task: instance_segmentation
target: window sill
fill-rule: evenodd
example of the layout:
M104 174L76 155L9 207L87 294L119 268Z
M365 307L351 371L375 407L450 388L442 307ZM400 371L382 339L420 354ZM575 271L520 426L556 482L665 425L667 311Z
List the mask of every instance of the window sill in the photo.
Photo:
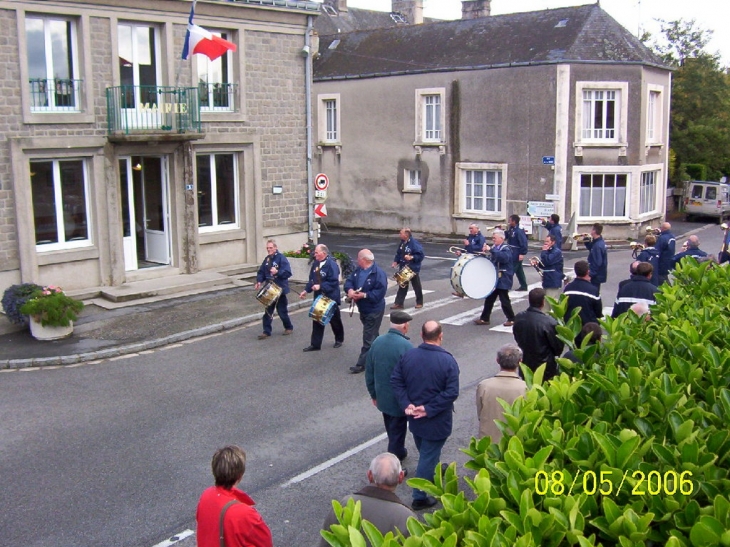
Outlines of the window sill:
M584 148L605 149L618 149L619 156L626 156L627 154L628 143L612 142L587 142L589 143L581 142L573 142L574 150L574 156L579 157L583 156Z
M99 259L99 251L97 247L90 244L88 246L68 249L56 249L40 250L36 245L38 266L40 266L63 263L74 262L85 260Z
M24 116L23 123L28 124L87 124L95 122L93 115L85 112L51 112L46 111L42 112L32 112Z
M452 215L452 218L459 220L475 220L496 221L500 221L504 222L505 216L500 212L489 213L479 212L462 211Z
M402 191L402 193L407 194L405 193L418 194L422 194L422 188L418 187L420 188L404 188Z
M246 239L246 234L245 230L238 228L233 229L224 229L213 231L199 232L199 242L201 245L218 243L222 242L240 240Z
M319 155L323 154L325 149L330 148L334 150L337 155L341 154L342 146L341 142L317 142L317 152Z
M424 148L428 149L429 148L434 149L438 148L439 154L444 156L446 153L446 142L417 142L419 141L413 143L413 145L417 155L421 155Z

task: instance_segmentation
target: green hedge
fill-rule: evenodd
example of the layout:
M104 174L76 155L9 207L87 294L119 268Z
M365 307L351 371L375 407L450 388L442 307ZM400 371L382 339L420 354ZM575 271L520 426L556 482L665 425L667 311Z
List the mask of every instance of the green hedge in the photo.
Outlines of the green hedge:
M425 523L410 519L410 538L384 536L361 519L355 503L341 510L340 524L323 533L332 546L364 546L363 530L374 547L601 545L730 546L730 311L730 268L687 260L678 267L674 286L663 285L649 322L631 313L604 322L607 333L601 345L574 349L585 364L577 365L561 358L562 375L547 385L541 385L542 369L533 377L527 370L528 395L505 408L506 435L495 445L490 438L473 439L464 452L471 458L465 466L474 472L463 478L467 488L462 488L453 463L442 477L439 467L433 482L410 478L409 484L439 497L443 508L424 516ZM571 348L579 326L577 316L561 320L567 305L564 298L553 308L560 321L559 334Z

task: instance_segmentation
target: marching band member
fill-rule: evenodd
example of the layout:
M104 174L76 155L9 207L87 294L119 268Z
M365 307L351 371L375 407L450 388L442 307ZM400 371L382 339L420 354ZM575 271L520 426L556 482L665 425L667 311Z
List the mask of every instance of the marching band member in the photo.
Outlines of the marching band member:
M597 287L600 295L600 286L607 281L607 265L608 265L606 244L602 237L603 225L596 223L592 227L589 239L584 240L584 245L589 251L588 261L590 269L590 282Z
M527 237L523 229L519 226L520 222L520 215L513 214L508 218L509 226L506 232L506 236L507 242L512 249L513 270L518 280L519 284L518 291L528 291L526 278L523 267L522 262L528 251L528 246Z
M469 233L463 241L465 249L468 253L476 254L481 253L487 239L481 233L477 224L472 222L469 227ZM460 256L461 252L457 250L456 255Z
M563 271L564 263L562 251L558 246L554 235L549 234L545 237L540 258L542 273L542 286L547 295L558 300L562 291L564 275ZM549 302L545 300L546 311L549 311Z
M266 308L262 318L263 328L263 333L258 336L259 341L271 336L274 311L275 307L284 327L284 335L290 335L294 328L288 314L288 304L287 295L290 291L288 279L293 275L288 259L278 251L277 243L272 239L266 242L267 256L262 263L257 273L255 288L258 291L264 282L271 280L283 290L277 300Z
M675 237L671 232L671 224L665 221L661 226L661 230L656 243L656 248L659 253L659 264L658 281L660 285L668 280L669 273L673 268L674 264L673 260L675 255Z
M546 220L542 225L547 229L549 234L555 236L555 245L557 248L562 250L562 243L563 239L562 232L562 228L559 223L560 222L560 218L558 214L552 214L549 220Z
M398 289L394 303L389 309L403 309L405 300L409 287L409 283L412 283L416 298L416 303L415 308L423 308L423 297L421 281L419 275L420 269L424 256L423 248L419 242L412 237L410 228L405 227L400 230L399 235L401 242L395 255L392 267L400 269L407 265L414 272L415 276Z
M344 329L339 308L341 300L339 278L340 270L335 260L329 255L329 251L326 245L320 244L315 247L314 254L314 260L311 266L309 278L304 290L300 294L300 299L305 298L308 292L313 292L315 298L321 294L323 294L335 302L335 310L330 323L335 339L334 348L340 348L344 341ZM310 345L304 348L303 352L320 351L326 327L313 319Z
M637 260L640 262L647 262L652 264L653 270L651 281L652 285L657 286L659 285L659 252L655 247L657 239L655 235L649 234L645 237L644 244L644 248L637 256Z
M512 326L515 315L510 302L509 291L512 287L513 281L513 266L512 251L509 245L505 244L505 233L501 230L494 230L492 235L493 247L485 244L483 250L490 253L490 259L498 272L498 278L497 285L494 291L486 297L483 310L480 317L473 322L478 325L489 325L491 313L495 302L499 298L501 307L507 319L503 326Z
M726 262L730 262L730 228L727 224L723 224L724 236L723 241L718 258L719 263L722 264Z

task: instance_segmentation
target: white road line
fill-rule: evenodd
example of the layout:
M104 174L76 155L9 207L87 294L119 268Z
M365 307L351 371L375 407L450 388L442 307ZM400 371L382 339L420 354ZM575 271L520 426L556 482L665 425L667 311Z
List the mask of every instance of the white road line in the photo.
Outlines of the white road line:
M318 465L311 469L294 477L280 486L283 488L301 482L334 465L344 460L353 455L358 453L375 444L387 438L387 433L382 433L382 434L351 449Z
M428 256L424 256L424 258L435 260L448 261L454 262L456 260L453 258L446 257Z
M396 295L391 295L387 297L386 298L386 304L393 304L395 301ZM411 298L415 298L415 294L409 287L409 291L406 297L407 300ZM429 294L435 292L432 290L423 290L422 292L424 295Z
M194 530L187 529L181 532L170 538L153 546L154 547L169 547L182 540L194 534Z
M612 313L613 309L613 306L609 306L611 307L603 307L603 315L606 317L610 317Z
M461 326L478 318L480 314L483 309L483 305L480 306L471 310L440 320L441 324L446 324L458 326Z

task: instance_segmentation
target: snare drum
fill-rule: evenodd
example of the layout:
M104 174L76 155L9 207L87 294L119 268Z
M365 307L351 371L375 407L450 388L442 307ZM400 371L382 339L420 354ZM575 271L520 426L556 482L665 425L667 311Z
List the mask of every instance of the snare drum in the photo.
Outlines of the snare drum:
M473 299L483 299L490 295L496 287L498 277L496 268L490 260L483 256L470 254L462 254L452 267L451 274L451 284L455 292L461 296L466 296Z
M256 296L260 303L266 307L268 307L275 303L282 293L282 288L273 281L271 280L266 281L258 292Z
M325 295L319 295L313 302L309 311L309 317L321 324L321 325L326 326L332 318L335 312L337 304Z
M400 287L405 287L407 284L416 274L410 267L406 265L400 270L394 274L394 278Z

